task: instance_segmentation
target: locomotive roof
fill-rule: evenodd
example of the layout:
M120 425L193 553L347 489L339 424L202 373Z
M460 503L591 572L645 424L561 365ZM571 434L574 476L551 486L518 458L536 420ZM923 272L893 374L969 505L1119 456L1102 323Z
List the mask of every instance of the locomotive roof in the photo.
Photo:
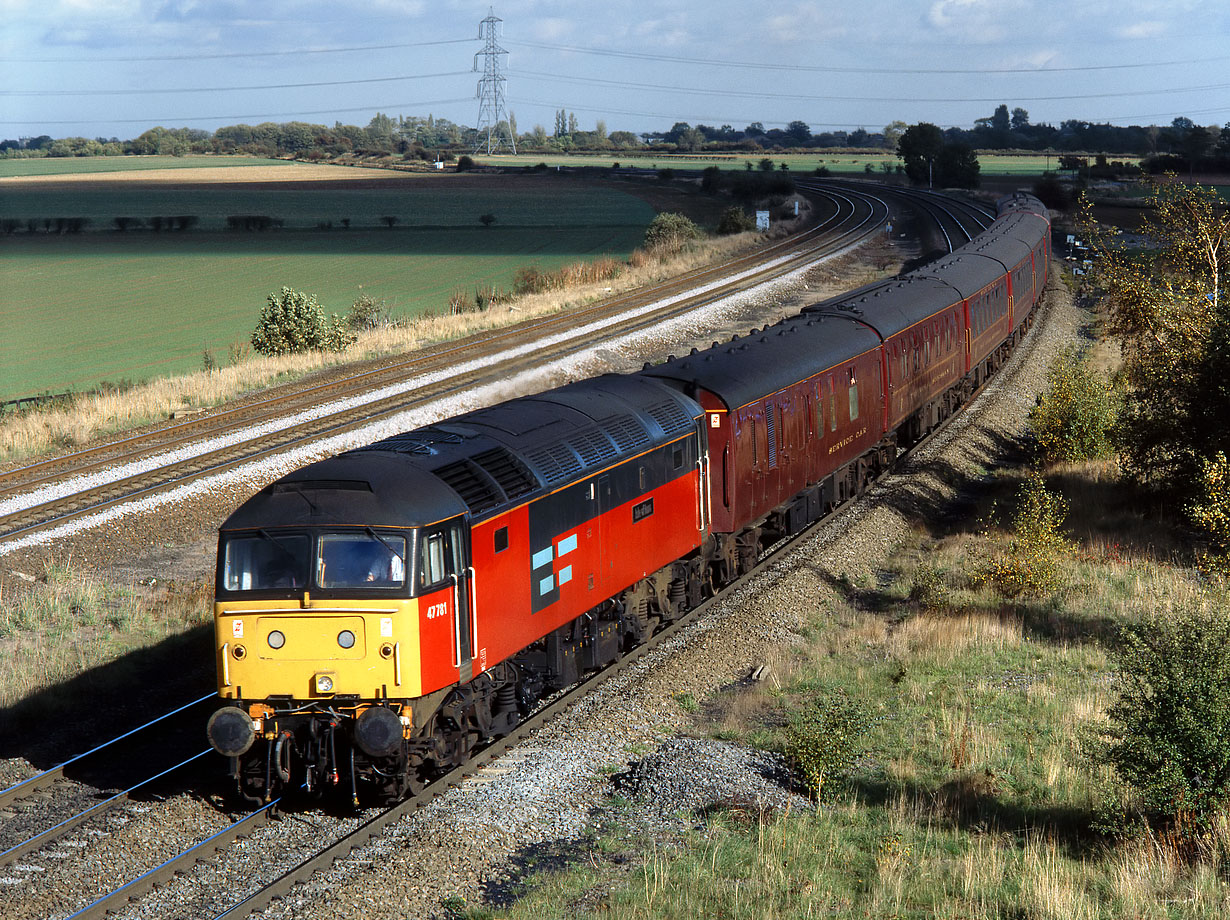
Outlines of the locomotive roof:
M717 395L730 410L758 400L877 346L880 337L859 318L833 315L801 315L788 318L762 330L683 357L673 358L663 364L645 368L642 375L667 381L690 396L700 387Z
M343 523L396 526L422 526L468 512L479 514L508 507L693 431L700 409L676 391L635 375L603 375L532 396L519 398L386 438L295 471L251 498L225 523L224 528Z

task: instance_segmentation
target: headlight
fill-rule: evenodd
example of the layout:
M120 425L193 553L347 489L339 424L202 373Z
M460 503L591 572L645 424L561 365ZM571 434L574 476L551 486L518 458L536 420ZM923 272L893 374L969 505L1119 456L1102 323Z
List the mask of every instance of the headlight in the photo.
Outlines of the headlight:
M315 691L318 693L332 693L334 689L334 678L332 674L324 673L319 673L314 676Z
M272 630L268 636L268 643L271 648L275 649L281 649L285 643L285 636L280 630Z
M337 639L339 646L344 649L351 649L355 644L355 634L349 630L343 630L338 634Z

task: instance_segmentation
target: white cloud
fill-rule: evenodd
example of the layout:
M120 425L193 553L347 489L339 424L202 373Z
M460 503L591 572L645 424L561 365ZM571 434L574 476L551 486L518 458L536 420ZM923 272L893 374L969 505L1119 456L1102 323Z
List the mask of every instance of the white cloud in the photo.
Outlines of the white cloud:
M1140 39L1157 38L1169 33L1168 23L1156 20L1143 20L1134 23L1113 27L1112 32L1116 37L1126 39Z

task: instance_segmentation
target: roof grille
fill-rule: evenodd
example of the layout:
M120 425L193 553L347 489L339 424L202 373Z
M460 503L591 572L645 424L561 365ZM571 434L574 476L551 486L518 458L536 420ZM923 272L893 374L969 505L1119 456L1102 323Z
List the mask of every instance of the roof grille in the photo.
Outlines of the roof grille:
M620 451L626 453L641 447L647 446L650 442L649 436L642 423L632 415L623 415L614 418L605 423L605 430Z
M431 447L424 443L416 437L414 432L394 435L376 442L357 448L358 451L377 450L428 455L433 453Z
M667 435L687 432L693 426L693 420L676 402L668 400L648 408L647 413L658 422Z
M434 474L455 490L473 514L497 506L501 499L491 479L467 460L461 460L433 470Z
M564 444L557 444L544 447L527 454L527 459L538 469L549 484L553 484L565 480L571 475L581 470L582 466L575 453Z
M533 491L539 485L533 475L505 448L499 447L474 456L472 461L493 478L509 499L513 499Z
M568 443L576 450L585 466L590 467L599 465L615 457L618 452L614 444L602 431L592 430L569 439Z

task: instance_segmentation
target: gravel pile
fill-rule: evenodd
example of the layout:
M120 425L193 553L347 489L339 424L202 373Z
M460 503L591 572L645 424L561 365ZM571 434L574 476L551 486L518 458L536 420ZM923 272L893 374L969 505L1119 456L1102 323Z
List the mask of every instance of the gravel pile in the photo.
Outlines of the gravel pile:
M791 792L791 777L784 759L776 754L709 739L675 738L668 740L644 759L631 763L628 771L612 776L612 791L631 800L638 806L664 817L676 816L682 813L701 816L722 807L751 808L766 812L794 810L810 807L809 799Z

